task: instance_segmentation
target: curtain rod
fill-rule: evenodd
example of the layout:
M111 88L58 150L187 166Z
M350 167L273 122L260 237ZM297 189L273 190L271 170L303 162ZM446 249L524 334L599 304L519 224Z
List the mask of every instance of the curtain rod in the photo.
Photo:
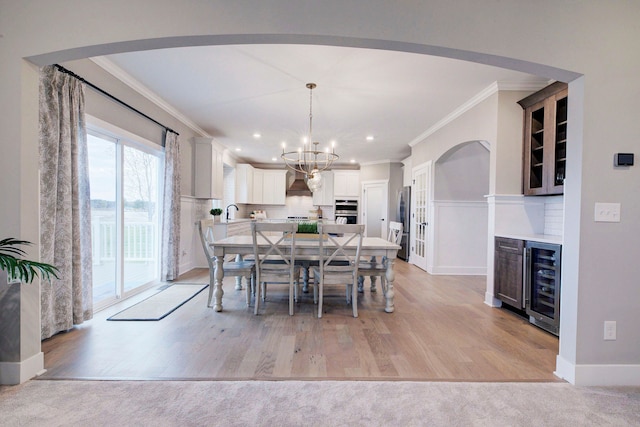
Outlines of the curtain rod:
M101 94L109 98L134 112L142 116L148 120L152 122L165 129L165 131L175 133L173 134L179 135L179 133L157 121L144 113L112 95L71 71L65 68L58 64L53 64L57 69L62 72L68 74L84 83Z

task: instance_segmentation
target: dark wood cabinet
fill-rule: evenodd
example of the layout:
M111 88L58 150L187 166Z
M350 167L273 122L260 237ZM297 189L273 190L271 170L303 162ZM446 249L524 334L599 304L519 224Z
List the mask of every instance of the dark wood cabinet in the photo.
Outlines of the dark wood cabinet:
M566 150L568 86L561 82L556 82L518 102L524 110L523 161L523 194L528 195L545 195L562 194L566 170Z
M494 295L504 303L520 310L524 308L523 299L523 257L524 241L520 240L501 237L495 237L494 278Z

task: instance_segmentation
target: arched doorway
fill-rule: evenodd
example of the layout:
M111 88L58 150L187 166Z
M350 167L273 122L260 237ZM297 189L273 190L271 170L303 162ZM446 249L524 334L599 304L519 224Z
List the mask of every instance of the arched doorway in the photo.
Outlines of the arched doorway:
M258 43L279 42L308 42L401 50L420 53L440 55L494 64L526 71L545 71L545 75L555 78L569 80L577 75L549 67L542 67L536 64L459 50L442 48L415 43L356 38L357 35L367 35L362 31L353 31L354 37L296 35L288 32L277 35L266 35L255 32L253 36L245 34L225 37L221 35L172 37L165 38L161 35L179 33L181 30L168 27L165 31L146 29L149 39L142 41L129 34L141 35L137 32L117 34L119 28L108 30L106 38L90 38L89 43L99 40L98 44L86 48L70 42L59 43L55 41L43 47L28 46L15 51L29 56L32 52L54 52L30 57L36 65L111 53L163 47L185 46L206 43L240 43L254 42ZM32 190L35 173L28 173L29 168L35 170L33 162L28 162L23 158L22 164L8 169L9 175L18 170L18 175L22 172L23 182L18 196L9 193L9 203L17 201L16 205L21 205L20 195L25 199L33 198L28 194ZM24 114L25 120L19 125L11 126L6 140L18 140L27 147L27 151L33 151L33 133L27 132L23 135L18 130L28 128L35 122L32 117L28 117L32 110ZM20 73L25 77L25 86L36 82L34 70L15 71L16 66L12 63L11 78L8 84L19 85L20 81L14 77ZM34 213L21 220L18 216L23 212L19 212L7 219L11 224L11 231L33 220ZM32 106L36 96L31 93L24 95L24 104ZM396 37L392 32L389 37L398 40L420 41L418 37ZM263 27L250 24L245 26L248 32L253 29L264 31ZM22 122L14 114L8 116L8 121ZM16 95L16 91L11 91L3 100ZM464 43L452 42L452 46L464 45ZM24 202L21 206L29 208L29 202ZM535 57L534 54L521 56L526 58ZM18 102L7 103L10 106L16 106ZM577 261L577 243L574 243ZM576 219L577 208L572 211ZM313 33L315 26L307 31ZM194 28L193 33L197 32L199 28ZM336 30L328 29L329 34ZM580 188L578 182L574 188ZM82 19L82 12L77 11ZM163 22L156 25L167 25ZM184 31L180 34L191 34Z
M489 192L490 166L490 155L487 142L479 141L467 141L454 146L437 159L434 165L433 180L432 225L431 229L429 271L433 274L453 274L457 275L476 274L485 274L487 263L488 211L485 197Z

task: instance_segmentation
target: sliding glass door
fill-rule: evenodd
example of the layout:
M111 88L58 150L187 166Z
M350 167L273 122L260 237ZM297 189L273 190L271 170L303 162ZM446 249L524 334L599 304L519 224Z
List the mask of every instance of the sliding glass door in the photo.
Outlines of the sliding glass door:
M161 174L163 159L162 152L151 147L120 138L116 135L91 129L88 136L89 168L91 192L91 204L94 306L98 309L137 292L160 279L160 259L159 242L160 228Z

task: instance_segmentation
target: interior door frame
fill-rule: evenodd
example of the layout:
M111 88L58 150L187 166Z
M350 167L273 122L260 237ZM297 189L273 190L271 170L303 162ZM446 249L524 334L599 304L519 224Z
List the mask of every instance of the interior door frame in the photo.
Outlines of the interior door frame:
M383 218L384 223L381 237L385 239L388 232L389 202L389 180L373 180L369 181L361 181L361 203L360 216L361 220L360 222L366 225L366 215L365 210L367 198L366 191L371 187L381 187L383 191L382 199L384 204L382 208ZM365 229L365 235L368 236L368 230Z
M409 262L428 272L429 270L429 260L432 260L432 250L433 246L432 235L429 231L432 226L432 211L433 189L432 165L433 161L429 160L412 168L411 173L411 218L410 249ZM416 214L417 210L417 203L419 199L417 192L416 176L424 170L425 179L424 186L426 193L425 204L424 206L426 210L425 214L426 224L424 239L425 251L424 257L418 257L415 250L416 246L417 228Z

